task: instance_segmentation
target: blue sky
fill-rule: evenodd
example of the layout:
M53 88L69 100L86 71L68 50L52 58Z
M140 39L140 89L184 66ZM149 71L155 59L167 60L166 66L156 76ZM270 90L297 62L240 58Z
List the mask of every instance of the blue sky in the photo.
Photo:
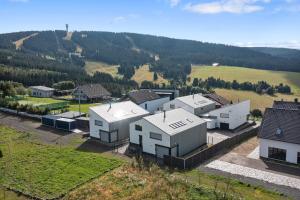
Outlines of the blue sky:
M88 30L122 32L133 32L196 40L208 42L231 44L243 46L272 46L281 47L300 48L300 0L0 0L0 32L2 33L26 30L45 30L64 29L67 22L70 26L70 30Z

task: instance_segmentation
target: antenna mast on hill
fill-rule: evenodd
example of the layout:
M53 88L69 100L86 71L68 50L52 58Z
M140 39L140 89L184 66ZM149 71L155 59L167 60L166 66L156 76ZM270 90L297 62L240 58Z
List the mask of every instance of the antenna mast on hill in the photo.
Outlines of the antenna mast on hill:
M69 26L70 25L66 24L66 32L68 33Z

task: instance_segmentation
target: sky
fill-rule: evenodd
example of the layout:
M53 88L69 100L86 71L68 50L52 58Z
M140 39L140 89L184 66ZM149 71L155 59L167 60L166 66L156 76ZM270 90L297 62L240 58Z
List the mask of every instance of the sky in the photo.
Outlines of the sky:
M175 38L189 39L206 42L220 43L241 46L268 46L294 48L300 49L300 0L0 0L0 33L35 30L60 30L64 29L67 22L71 31L90 30L97 31L130 32L164 36Z

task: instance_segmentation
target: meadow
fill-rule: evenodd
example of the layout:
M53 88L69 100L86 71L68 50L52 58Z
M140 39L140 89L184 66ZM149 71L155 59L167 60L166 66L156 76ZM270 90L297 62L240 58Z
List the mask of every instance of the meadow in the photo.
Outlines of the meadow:
M43 144L31 139L31 134L17 131L14 129L0 125L0 146L3 156L0 160L0 184L15 191L21 192L30 196L45 199L49 199L61 197L72 189L96 177L98 177L118 167L123 163L120 159L105 157L99 154L87 152L83 152L75 149L74 147Z
M294 101L295 98L300 98L297 96L280 94L278 93L273 96L272 96L265 94L261 95L251 91L230 90L228 89L217 89L217 88L213 90L218 94L233 102L237 102L250 99L251 103L251 110L255 109L259 109L263 111L268 107L272 107L273 101L276 100L281 100Z
M239 82L244 82L248 81L253 83L257 83L259 81L265 81L272 85L277 85L281 83L286 84L290 86L295 96L300 96L300 73L292 72L279 71L263 70L239 67L221 66L217 67L207 66L198 66L194 65L190 76L192 80L195 78L200 78L205 79L211 76L225 80L230 81L236 80Z
M122 77L122 75L118 74L118 65L110 65L102 62L86 61L85 64L85 68L86 72L90 75L92 75L97 72L102 72L110 74L114 77Z
M167 84L168 82L168 80L164 79L159 73L158 75L158 79L155 81L153 81L154 72L150 72L149 70L149 66L148 65L144 65L140 67L135 72L135 73L131 79L136 81L137 83L141 84L144 80L151 81L154 83L160 84L165 83Z

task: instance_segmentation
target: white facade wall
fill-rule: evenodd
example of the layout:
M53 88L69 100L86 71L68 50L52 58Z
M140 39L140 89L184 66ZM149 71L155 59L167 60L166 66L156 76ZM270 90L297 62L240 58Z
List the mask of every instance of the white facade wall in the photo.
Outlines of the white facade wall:
M91 110L89 110L90 122L89 120L90 130L90 136L95 138L99 138L100 140L99 130L103 130L109 132L109 123L102 118L94 112ZM95 120L98 120L103 122L103 126L99 126L95 125Z
M209 113L210 116L214 116L217 117L216 122L217 127L220 127L220 123L228 123L229 125L229 129L234 129L247 122L247 117L250 113L250 101L248 100L240 103L221 108L210 112ZM224 118L225 117L221 117L225 115L228 115L228 117Z
M143 152L144 152L155 155L156 154L155 147L156 144L167 147L170 147L170 136L162 131L158 128L150 123L143 119L139 120L130 124L130 142L135 144L139 144L139 135L142 135L143 148ZM150 138L150 132L158 133L162 135L162 140L158 140ZM135 130L135 126L136 124L142 126L142 131L139 131Z
M37 89L31 88L32 93L31 95L35 97L43 97L45 98L53 96L53 93L55 92L51 91L45 91Z
M162 109L163 108L163 104L169 102L170 98L169 97L165 97L163 98L157 99L150 101L145 102L139 105L139 106L143 108L151 113L155 113L154 112ZM146 103L147 105L147 110L146 107Z
M299 151L300 153L300 144L295 144L278 141L265 139L260 139L260 145L259 149L260 151L260 156L263 157L268 158L268 147L270 147L284 149L286 150L286 161L288 162L297 164L297 155Z
M194 114L194 108L184 103L183 102L176 99L173 100L168 102L163 105L163 109L167 111L170 110L180 108L182 108L187 111L193 114ZM172 105L176 106L174 108L170 108L171 106Z

